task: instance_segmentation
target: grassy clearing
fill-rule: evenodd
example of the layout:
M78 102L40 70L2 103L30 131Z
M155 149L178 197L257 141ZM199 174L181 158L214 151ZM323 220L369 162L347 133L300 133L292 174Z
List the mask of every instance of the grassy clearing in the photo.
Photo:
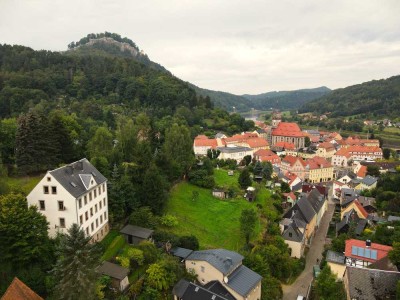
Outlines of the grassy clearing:
M39 175L35 176L13 177L4 177L2 178L3 182L7 185L10 191L17 192L21 192L25 194L26 195L34 188L43 177L43 175Z
M237 251L243 247L244 243L244 239L240 232L240 215L242 210L248 208L255 208L255 204L247 202L244 198L221 200L213 197L210 190L197 187L186 182L181 182L172 189L169 200L167 205L166 212L177 217L179 223L177 227L170 229L171 232L178 235L195 235L198 239L200 243L200 247L204 249L211 248L224 248ZM256 226L256 236L261 234L261 219ZM193 191L198 191L199 197L193 201Z
M112 231L108 234L111 234L111 238L108 238L108 235L104 238L108 240L104 244L108 243L110 243L109 244L102 257L101 256L101 260L109 260L118 254L118 253L126 244L125 238L120 234L115 235L115 231ZM108 241L114 236L111 243Z
M233 186L239 188L238 180L240 172L241 171L235 170L233 176L229 176L228 174L228 170L222 169L215 169L214 172L214 176L215 182L218 187L222 187L227 188Z

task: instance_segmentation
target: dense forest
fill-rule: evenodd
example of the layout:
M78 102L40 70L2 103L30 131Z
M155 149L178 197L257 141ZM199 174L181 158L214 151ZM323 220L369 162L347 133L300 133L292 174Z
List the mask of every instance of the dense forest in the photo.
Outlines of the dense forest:
M400 108L400 76L394 76L387 79L375 80L352 86L335 90L328 94L320 98L310 102L301 107L299 112L304 113L304 112L331 113L330 117L349 116L361 114L370 114L372 118L398 117Z
M7 178L19 175L35 175L82 158L87 157L109 180L109 219L112 224L124 223L130 215L144 209L157 216L161 215L171 186L186 176L196 160L192 151L193 137L200 133L212 134L223 126L229 133L254 129L253 121L245 121L239 114L229 114L223 110L214 108L210 98L199 95L186 83L166 72L123 55L114 55L118 48L104 44L99 48L79 50L82 46L67 52L36 51L23 46L6 45L0 45L0 196L0 271L0 295L16 275L36 291L45 296L54 293L54 281L58 275L57 265L64 265L56 261L62 251L57 248L61 245L66 245L69 241L48 240L46 222L33 206L28 209L24 193L8 184ZM71 231L78 239L81 233ZM14 255L17 244L19 253ZM48 273L54 268L54 273Z

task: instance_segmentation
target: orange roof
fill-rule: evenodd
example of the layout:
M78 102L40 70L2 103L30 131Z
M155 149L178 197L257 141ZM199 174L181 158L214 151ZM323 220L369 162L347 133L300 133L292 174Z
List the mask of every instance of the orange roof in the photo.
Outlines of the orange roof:
M205 135L199 135L194 138L196 139L207 139L209 138Z
M318 148L323 148L327 150L335 150L334 146L332 146L334 145L328 142L322 142L324 143L320 143L318 146Z
M318 156L314 156L316 157L311 158L307 160L306 159L306 164L308 165L310 169L313 169L328 168L333 166L324 158Z
M26 285L16 277L14 277L13 281L7 289L5 293L2 297L1 300L43 300L43 298L38 295Z
M246 139L246 143L250 146L248 147L252 148L267 147L269 145L267 140L263 138L259 137L255 138L251 138L247 140Z
M390 246L374 243L371 243L371 246L367 248L366 243L366 242L362 240L350 239L351 240L346 240L345 245L346 243L345 250L345 256L347 257L354 258L358 258L362 260L370 262L374 262L383 258L387 256L389 251L393 248ZM352 247L354 246L365 249L376 250L377 252L377 259L367 258L352 254Z
M358 171L357 174L358 177L364 178L366 176L367 172L367 166L362 165Z
M362 215L363 215L365 219L368 217L368 213L360 203L358 200L354 200L353 202L359 210Z
M283 142L278 142L273 146L278 147L279 147L290 150L295 150L295 145L293 143Z
M206 138L208 139L195 139L194 142L194 146L197 147L210 147L214 148L218 146L218 143L216 139L210 139Z
M346 156L344 157L349 158L351 157L351 153L348 150L348 148L342 148L338 150L335 154L335 156Z
M279 136L298 137L304 137L304 134L300 129L297 123L280 122L276 128L272 130L272 135L275 136Z

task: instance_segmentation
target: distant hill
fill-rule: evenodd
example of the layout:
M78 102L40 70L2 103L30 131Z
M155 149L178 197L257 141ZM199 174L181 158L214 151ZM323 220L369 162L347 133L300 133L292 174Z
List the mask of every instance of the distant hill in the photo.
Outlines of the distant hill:
M400 110L400 76L394 76L387 79L375 80L335 90L328 94L303 105L299 111L300 113L309 112L325 113L330 112L332 117L358 115L356 114L369 113L377 117L381 116L394 117L398 117Z
M169 72L161 65L150 60L148 56L131 40L125 37L123 39L119 34L106 32L97 34L91 33L76 42L71 42L68 46L69 52L73 52L75 54L81 54L85 55L90 54L102 55L102 54L128 58L133 58L134 60L160 71Z
M311 89L304 89L289 91L277 91L264 93L256 95L242 95L246 98L251 102L251 107L260 110L267 110L271 109L288 110L297 109L306 103L329 93L331 90L324 86L320 87Z

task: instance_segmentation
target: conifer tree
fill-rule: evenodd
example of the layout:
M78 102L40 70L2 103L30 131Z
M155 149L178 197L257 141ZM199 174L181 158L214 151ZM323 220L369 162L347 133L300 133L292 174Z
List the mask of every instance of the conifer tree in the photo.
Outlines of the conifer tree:
M98 245L90 242L90 237L85 236L84 232L77 224L73 224L67 234L61 235L59 244L57 250L58 260L53 270L54 278L56 284L54 288L54 296L58 299L69 299L73 300L78 299L96 299L96 282L98 275L95 269L99 264L101 251Z

